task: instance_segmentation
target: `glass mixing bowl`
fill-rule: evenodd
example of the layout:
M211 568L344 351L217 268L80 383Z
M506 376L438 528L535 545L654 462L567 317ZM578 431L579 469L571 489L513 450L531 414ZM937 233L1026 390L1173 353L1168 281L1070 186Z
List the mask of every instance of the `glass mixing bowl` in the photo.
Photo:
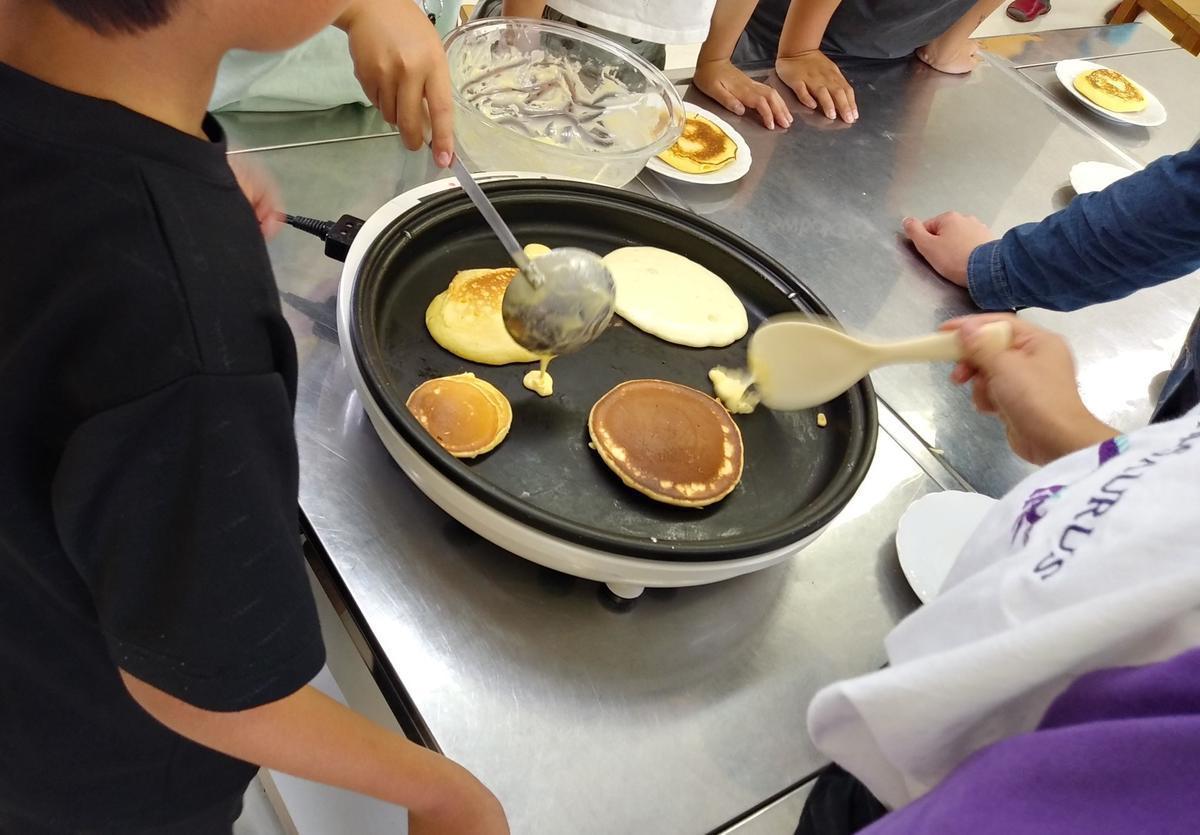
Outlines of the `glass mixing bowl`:
M456 139L459 151L478 170L519 170L571 177L621 187L634 178L649 159L674 143L682 131L686 115L681 98L664 74L630 51L587 30L547 21L494 18L473 21L453 31L445 40L455 103Z

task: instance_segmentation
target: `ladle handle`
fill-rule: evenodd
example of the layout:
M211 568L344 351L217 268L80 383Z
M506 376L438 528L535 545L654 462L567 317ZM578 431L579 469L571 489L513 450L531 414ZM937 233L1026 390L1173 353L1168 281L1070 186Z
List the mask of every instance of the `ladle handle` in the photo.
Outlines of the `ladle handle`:
M963 358L963 351L958 332L945 332L915 339L876 345L877 365L925 362L955 362ZM1012 343L1012 326L1007 322L993 322L981 327L980 334L983 349L990 353L1007 349Z
M530 262L514 235L473 177L456 154L450 166L461 187L475 205L508 253L514 264L532 281L533 277L529 267Z

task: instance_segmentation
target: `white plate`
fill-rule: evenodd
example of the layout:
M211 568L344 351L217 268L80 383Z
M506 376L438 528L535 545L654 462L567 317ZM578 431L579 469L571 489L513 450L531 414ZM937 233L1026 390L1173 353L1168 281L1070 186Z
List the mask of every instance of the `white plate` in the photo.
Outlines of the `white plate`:
M1094 112L1113 121L1136 126L1153 127L1163 124L1167 118L1167 110L1150 90L1135 79L1129 79L1142 90L1148 104L1142 111L1134 113L1116 113L1099 106L1075 89L1074 80L1079 74L1099 69L1110 69L1101 65L1089 61L1072 59L1058 62L1055 69L1058 80L1071 94Z
M959 553L986 514L996 503L995 499L976 493L957 491L944 491L924 496L912 504L900 519L896 536L897 550L901 567L910 585L924 604L937 596Z
M1094 161L1077 163L1070 170L1070 183L1077 194L1084 194L1103 190L1117 181L1137 172L1125 167L1109 163Z
M723 119L710 111L692 104L685 104L686 114L690 116L697 115L704 117L718 126L733 140L736 146L736 157L731 164L715 171L697 174L683 172L671 166L656 156L650 158L646 167L657 174L683 182L714 185L730 183L742 178L750 170L752 159L750 148L741 134Z

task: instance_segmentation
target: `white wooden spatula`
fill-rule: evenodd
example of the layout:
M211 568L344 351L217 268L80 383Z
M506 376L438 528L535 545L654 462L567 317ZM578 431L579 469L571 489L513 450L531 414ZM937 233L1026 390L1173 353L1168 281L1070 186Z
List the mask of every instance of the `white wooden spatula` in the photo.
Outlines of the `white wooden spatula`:
M752 335L748 349L748 364L763 405L776 410L799 410L823 404L843 393L876 368L894 364L930 362L954 362L962 359L963 351L957 333L947 332L899 342L875 343L861 341L802 315L789 315L769 319ZM1008 322L993 322L980 329L989 350L1004 350L1012 344L1012 328Z

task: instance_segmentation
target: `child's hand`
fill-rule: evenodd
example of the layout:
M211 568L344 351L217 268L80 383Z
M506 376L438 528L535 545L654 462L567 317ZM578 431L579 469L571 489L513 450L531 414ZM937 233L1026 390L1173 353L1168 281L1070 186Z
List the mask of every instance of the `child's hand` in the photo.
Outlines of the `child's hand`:
M1042 465L1070 453L1114 437L1118 433L1091 414L1084 405L1078 393L1074 363L1069 348L1061 337L1009 314L987 314L959 318L945 323L942 329L958 331L967 356L953 371L951 379L960 384L973 380L972 398L976 407L981 413L996 414L1005 426L1009 442L1015 453L1034 464ZM996 351L989 340L979 338L980 330L987 322L1009 321L1013 328L1013 341L1008 349Z
M387 122L397 126L405 144L411 150L418 150L425 140L426 108L432 129L432 146L437 165L449 167L454 150L452 97L446 56L437 32L416 3L403 0L355 0L336 24L348 34L355 73L367 96L382 112Z
M918 251L941 276L961 287L966 287L969 256L977 246L996 239L990 229L977 218L954 212L946 212L923 222L911 217L903 219L903 229Z
M924 63L941 72L951 74L969 74L981 61L976 41L949 33L916 50L916 55Z
M781 80L791 88L804 106L812 110L820 110L830 120L840 117L845 123L852 123L858 119L858 113L853 88L845 78L836 64L818 50L813 49L791 56L779 56L776 61L776 71Z
M272 239L282 227L283 202L277 184L270 174L263 168L239 156L228 157L230 166L244 195L252 208L259 223L263 236L268 240Z
M793 119L782 98L776 90L768 85L754 81L732 64L729 59L701 62L696 68L693 79L694 86L736 115L744 115L747 107L757 112L764 125L769 129L790 127Z

